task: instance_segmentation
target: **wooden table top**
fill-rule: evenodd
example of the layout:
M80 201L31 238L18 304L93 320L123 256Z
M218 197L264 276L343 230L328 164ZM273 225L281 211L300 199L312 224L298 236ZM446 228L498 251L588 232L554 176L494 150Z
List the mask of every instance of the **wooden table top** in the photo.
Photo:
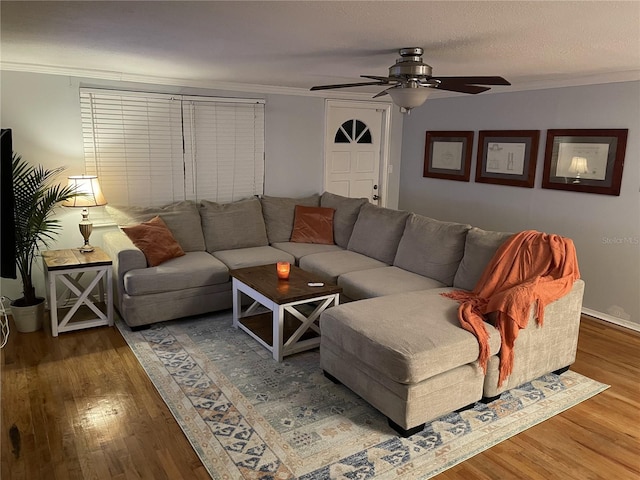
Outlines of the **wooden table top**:
M325 282L316 275L291 264L289 280L281 280L277 278L276 264L264 265L231 270L230 275L280 305L288 303L342 292L342 288L334 284ZM309 287L308 282L324 282L324 287Z
M77 249L49 250L42 252L43 261L49 271L57 270L61 270L93 266L97 266L112 265L112 260L100 247L94 247L94 251L85 253L81 252Z

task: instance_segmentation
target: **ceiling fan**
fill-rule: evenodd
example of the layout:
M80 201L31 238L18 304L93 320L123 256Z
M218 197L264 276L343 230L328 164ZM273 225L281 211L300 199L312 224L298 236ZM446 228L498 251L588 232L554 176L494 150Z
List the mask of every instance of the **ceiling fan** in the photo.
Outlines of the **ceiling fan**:
M411 109L422 105L433 90L443 90L471 94L477 94L491 89L484 85L512 85L507 80L499 76L458 76L440 77L432 76L432 67L422 61L423 48L418 47L404 48L399 50L400 58L390 67L388 76L361 75L360 77L375 80L371 82L363 82L357 83L313 86L310 91L377 85L393 85L374 96L374 98L389 94L395 104L404 109L403 111L409 113Z

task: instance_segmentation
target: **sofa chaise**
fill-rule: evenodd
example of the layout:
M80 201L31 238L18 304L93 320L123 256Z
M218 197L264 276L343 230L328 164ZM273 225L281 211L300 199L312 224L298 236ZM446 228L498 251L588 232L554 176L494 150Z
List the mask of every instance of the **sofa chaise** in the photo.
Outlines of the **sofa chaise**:
M113 258L116 306L125 322L133 328L168 320L232 307L230 270L248 266L288 261L342 287L341 305L325 310L320 319L321 334L320 361L327 377L348 387L388 417L390 425L405 437L421 429L425 422L485 398L494 398L504 391L546 374L568 368L575 360L584 282L576 280L570 293L546 306L544 328L532 321L521 331L514 347L515 362L511 376L498 388L500 333L488 322L490 357L486 375L478 364L479 347L475 336L460 326L457 317L458 302L440 295L455 289L472 290L497 249L512 234L486 231L469 225L440 221L413 213L376 207L363 200L326 193L297 199L265 196L227 204L182 202L161 208L108 208L119 226L144 221L158 214L163 219L186 254L149 268L144 255L121 230L104 234L104 248ZM291 242L296 206L333 208L333 244Z

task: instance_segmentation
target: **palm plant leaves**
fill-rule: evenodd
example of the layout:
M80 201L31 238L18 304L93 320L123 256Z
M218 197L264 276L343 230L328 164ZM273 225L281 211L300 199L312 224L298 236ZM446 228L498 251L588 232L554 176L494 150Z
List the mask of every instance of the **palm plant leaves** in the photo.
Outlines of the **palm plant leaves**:
M14 153L12 157L13 181L15 200L16 248L17 266L23 282L25 303L29 305L35 303L35 294L31 276L33 263L40 245L47 246L49 241L54 239L61 227L59 220L52 218L56 204L76 196L74 187L62 186L50 183L54 178L64 170L64 168L46 169L41 166L31 166L18 155Z

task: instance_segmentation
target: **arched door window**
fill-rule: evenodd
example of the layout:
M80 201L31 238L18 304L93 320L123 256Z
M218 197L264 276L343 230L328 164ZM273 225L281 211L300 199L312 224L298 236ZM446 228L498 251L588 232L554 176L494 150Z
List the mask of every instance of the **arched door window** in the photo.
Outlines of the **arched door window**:
M344 122L338 129L335 135L334 143L348 143L371 144L372 140L371 133L368 126L363 121L352 119Z

